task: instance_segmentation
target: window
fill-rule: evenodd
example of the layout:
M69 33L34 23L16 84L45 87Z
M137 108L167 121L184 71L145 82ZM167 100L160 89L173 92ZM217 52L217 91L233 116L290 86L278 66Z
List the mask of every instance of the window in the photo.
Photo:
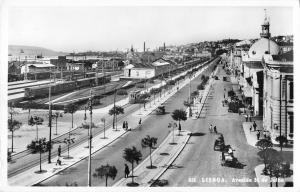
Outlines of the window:
M294 123L294 119L292 113L290 116L289 114L290 126L290 133L293 133Z
M289 85L290 92L289 97L290 100L294 99L293 98L293 82L290 82Z

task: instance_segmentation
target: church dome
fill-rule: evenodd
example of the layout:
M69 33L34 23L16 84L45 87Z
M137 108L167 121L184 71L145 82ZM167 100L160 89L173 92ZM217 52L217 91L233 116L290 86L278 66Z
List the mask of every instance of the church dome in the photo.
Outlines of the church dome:
M270 54L273 55L277 55L279 53L280 49L278 45L273 41L265 38L262 38L258 40L250 47L249 52L249 58L257 59L261 59L262 58L264 54L268 53L269 47L270 45Z

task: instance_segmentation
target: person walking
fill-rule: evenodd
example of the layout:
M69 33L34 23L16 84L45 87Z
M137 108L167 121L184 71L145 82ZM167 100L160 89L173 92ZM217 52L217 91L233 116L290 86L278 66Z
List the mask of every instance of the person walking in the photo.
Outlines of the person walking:
M126 129L126 121L123 121L123 125L122 126L125 131Z
M58 150L58 157L61 157L61 145L59 145Z
M129 168L127 164L125 164L125 171L124 169L125 174L125 178L128 178L129 174L130 173Z
M217 129L215 125L214 128L214 133L217 133Z
M260 133L261 132L257 131L257 140L261 139L260 138Z
M256 131L257 125L255 121L254 120L253 125L254 131Z
M213 130L212 124L210 124L209 129L210 133L212 133L212 128Z
M128 129L128 123L129 122L125 121L125 126L127 132Z

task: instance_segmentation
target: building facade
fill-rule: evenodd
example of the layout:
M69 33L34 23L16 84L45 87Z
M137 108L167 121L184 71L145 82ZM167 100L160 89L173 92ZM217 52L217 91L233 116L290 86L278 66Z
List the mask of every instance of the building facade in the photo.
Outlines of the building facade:
M264 79L265 83L264 90L264 109L263 122L264 130L269 132L274 143L277 136L281 135L286 136L288 140L293 141L294 127L293 97L294 97L293 59L293 55L292 51L278 55L265 55L262 62L264 67Z

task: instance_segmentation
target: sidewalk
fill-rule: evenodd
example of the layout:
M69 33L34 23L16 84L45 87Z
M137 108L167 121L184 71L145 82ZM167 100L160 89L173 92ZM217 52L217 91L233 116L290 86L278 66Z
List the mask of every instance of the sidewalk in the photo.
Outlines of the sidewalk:
M51 159L52 163L50 164L47 162L42 163L42 170L47 170L41 174L33 173L39 170L39 165L25 171L8 179L9 185L18 186L29 186L34 185L43 181L44 180L57 174L61 171L77 163L87 157L88 153L87 142L86 142L70 150L70 155L73 159L68 159L60 158L62 161L62 166L56 165L57 157ZM92 153L97 151L108 145L117 139L125 134L129 133L120 128L122 127L122 122L118 123L119 130L115 131L110 127L106 127L106 135L107 139L103 139L103 134L99 134L93 138L93 144ZM139 119L136 114L139 109L132 114L128 116L128 120L129 128L134 129L139 127L137 123ZM177 90L175 87L170 93L165 95L159 102L164 102L177 92ZM148 109L147 113L144 114L145 117L159 105L155 105ZM180 85L180 89L187 84L188 84L189 80L185 80ZM194 78L201 74L205 68L196 73ZM104 109L98 109L103 110ZM107 111L104 112L107 113Z
M248 144L254 147L256 147L255 145L258 140L257 137L257 131L254 131L253 128L253 121L251 122L243 122L243 128ZM262 132L263 132L262 120L257 120L255 121L256 123L258 128L256 129L259 130L261 132L260 137L261 140L264 137ZM280 146L278 146L278 144L273 143L273 149L277 149L275 150L280 151ZM287 148L283 146L282 149L282 151L293 151L293 148ZM252 126L252 130L250 133L250 126Z
M152 154L152 159L153 165L157 168L151 169L145 168L150 166L150 158L148 157L141 163L136 167L134 169L134 182L138 183L140 187L150 187L167 169L174 161L180 153L188 141L190 136L190 132L182 130L181 133L182 136L175 135L174 142L178 144L174 145L170 145L173 141L173 134L172 130L167 137L162 143ZM113 186L121 187L127 186L127 184L132 182L131 176L128 178L123 178ZM174 131L176 135L179 131ZM131 175L132 173L128 174Z

